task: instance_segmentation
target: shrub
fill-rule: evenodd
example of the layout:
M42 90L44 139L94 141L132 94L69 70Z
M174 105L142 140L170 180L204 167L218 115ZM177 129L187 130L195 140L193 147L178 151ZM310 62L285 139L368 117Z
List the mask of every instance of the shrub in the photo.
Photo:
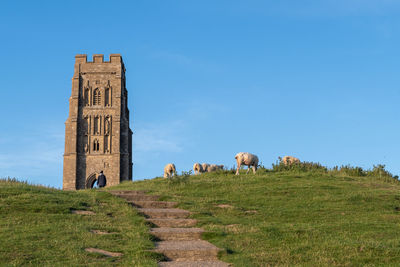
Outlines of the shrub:
M182 171L181 175L175 175L169 178L167 178L168 184L177 184L186 183L188 182L190 177L192 174L192 170L187 171L189 172L183 171Z
M366 176L366 171L365 171L360 167L353 167L349 165L343 165L339 168L338 166L333 167L329 172L334 175L353 176L359 177L364 176Z
M272 164L272 172L314 172L327 173L333 175L349 176L358 177L364 177L366 176L371 177L375 177L387 181L392 182L393 180L398 181L399 176L395 176L385 169L385 165L380 164L374 165L372 170L364 170L363 168L356 166L355 167L348 165L336 166L331 169L318 163L312 162L302 162L285 165L282 161L280 157L275 164ZM262 173L270 171L260 164L260 168Z
M285 165L282 161L278 162L277 160L276 164L272 164L272 171L277 172L287 171L294 172L322 172L326 173L329 169L327 167L323 166L319 163L311 162L302 162Z
M390 172L385 169L385 165L379 164L377 165L373 165L373 169L366 172L367 174L367 176L372 176L382 178L394 178L394 177Z

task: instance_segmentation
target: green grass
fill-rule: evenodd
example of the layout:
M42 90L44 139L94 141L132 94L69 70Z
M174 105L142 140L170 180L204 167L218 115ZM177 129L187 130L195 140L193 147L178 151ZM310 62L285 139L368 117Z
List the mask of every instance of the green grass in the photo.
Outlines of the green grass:
M96 190L88 190L69 192L12 181L0 180L0 266L19 266L23 265L44 266L108 266L112 265L125 266L156 266L158 256L148 251L154 247L143 217L138 215L133 208L121 199L116 198L107 193ZM110 258L96 254L88 253L83 249L93 247L125 254L119 258ZM72 209L95 211L96 214L91 216L71 214ZM90 230L102 230L116 233L111 235L97 235L90 232Z
M256 175L244 175L236 176L229 171L191 176L185 175L169 180L161 178L121 184L111 189L147 189L152 194L160 194L164 200L174 200L180 203L179 207L192 211L192 217L199 220L199 225L207 231L203 237L226 251L221 256L221 260L232 263L236 266L372 266L380 265L395 266L400 265L400 185L395 179L387 177L378 178L370 176L356 177L320 172L273 172L263 169ZM219 208L218 204L227 204L233 207Z
M360 177L346 175L346 173L360 173L357 169L350 167L329 171L313 165L274 172L263 168L255 175L235 175L230 171L191 176L187 173L172 179L158 178L135 182L127 182L108 189L150 190L151 194L161 195L163 200L174 200L180 202L179 207L192 211L192 217L199 220L199 226L207 230L203 237L223 249L221 260L242 266L400 266L400 183L387 175L374 176L363 173ZM159 255L149 252L154 247L144 219L122 200L100 190L86 190L69 192L12 181L0 180L0 266L38 265L43 266L156 266ZM119 258L109 258L83 251L88 246L125 254ZM97 215L88 216L71 214L71 209L93 210ZM93 229L117 232L111 235L96 235L89 232ZM231 205L223 208L217 206L221 204Z

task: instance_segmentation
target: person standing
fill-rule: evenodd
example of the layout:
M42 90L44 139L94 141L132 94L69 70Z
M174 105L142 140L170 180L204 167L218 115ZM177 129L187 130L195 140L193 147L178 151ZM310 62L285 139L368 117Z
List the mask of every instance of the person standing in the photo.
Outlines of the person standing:
M103 171L100 171L100 173L97 179L97 184L99 188L105 187L106 185L106 177L103 173Z

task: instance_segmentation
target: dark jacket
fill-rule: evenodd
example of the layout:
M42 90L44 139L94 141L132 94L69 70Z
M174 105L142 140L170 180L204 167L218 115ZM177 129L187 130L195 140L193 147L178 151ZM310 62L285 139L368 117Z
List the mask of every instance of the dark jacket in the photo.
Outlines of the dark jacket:
M97 179L97 185L100 187L104 187L106 184L106 178L104 174L100 174Z

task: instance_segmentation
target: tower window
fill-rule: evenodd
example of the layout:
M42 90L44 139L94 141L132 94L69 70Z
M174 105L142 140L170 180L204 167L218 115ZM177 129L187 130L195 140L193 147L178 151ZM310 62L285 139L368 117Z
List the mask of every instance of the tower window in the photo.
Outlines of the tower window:
M93 151L99 151L99 143L98 139L95 139L93 143Z
M93 96L93 105L100 105L101 99L101 94L99 89L97 87L94 91Z

